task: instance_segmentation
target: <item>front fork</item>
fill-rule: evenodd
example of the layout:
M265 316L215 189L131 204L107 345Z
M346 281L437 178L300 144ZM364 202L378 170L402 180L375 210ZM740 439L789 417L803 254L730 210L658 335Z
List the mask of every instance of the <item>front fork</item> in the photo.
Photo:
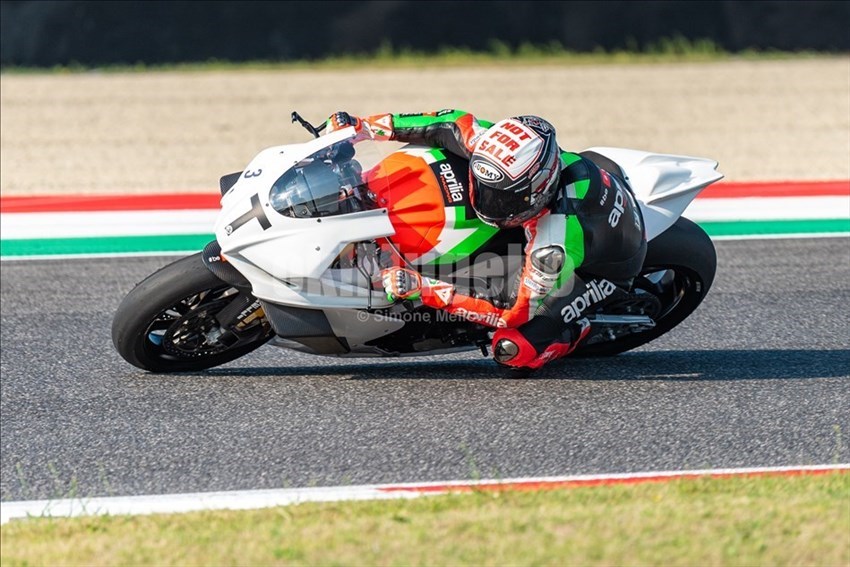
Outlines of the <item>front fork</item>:
M230 303L215 316L220 326L208 333L206 338L208 342L217 342L230 346L243 339L245 334L260 326L265 333L270 325L259 300L252 295L250 282L222 256L220 246L217 241L213 240L203 250L202 257L204 264L214 275L225 283L233 286L239 292Z

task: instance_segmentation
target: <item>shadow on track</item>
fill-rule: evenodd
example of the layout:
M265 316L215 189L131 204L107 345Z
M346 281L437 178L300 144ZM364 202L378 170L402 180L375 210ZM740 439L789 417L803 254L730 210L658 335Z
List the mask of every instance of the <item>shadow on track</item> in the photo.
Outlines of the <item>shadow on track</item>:
M805 379L831 377L847 377L850 373L850 349L832 350L716 350L639 352L608 358L580 359L554 363L537 372L527 375L523 379L641 380L687 381L708 381ZM423 362L412 358L407 362L379 363L321 364L321 358L316 366L236 368L221 368L209 370L200 376L217 377L267 377L307 376L342 377L347 375L349 380L427 379L440 380L475 380L509 378L512 374L497 367L488 359L455 361Z

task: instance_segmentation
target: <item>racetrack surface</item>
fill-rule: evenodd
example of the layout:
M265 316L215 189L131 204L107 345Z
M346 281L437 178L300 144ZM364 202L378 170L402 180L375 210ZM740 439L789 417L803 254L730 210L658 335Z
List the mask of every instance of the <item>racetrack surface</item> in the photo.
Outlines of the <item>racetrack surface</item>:
M114 352L109 335L112 314L123 295L138 281L172 259L159 257L62 261L3 262L2 301L0 495L3 501L33 499L462 479L482 477L517 477L676 469L794 465L847 462L850 425L850 280L850 238L718 242L719 273L707 300L690 319L668 335L635 352L610 359L557 362L529 379L506 379L477 352L437 359L343 360L314 357L268 347L219 369L189 375L150 375L128 365Z

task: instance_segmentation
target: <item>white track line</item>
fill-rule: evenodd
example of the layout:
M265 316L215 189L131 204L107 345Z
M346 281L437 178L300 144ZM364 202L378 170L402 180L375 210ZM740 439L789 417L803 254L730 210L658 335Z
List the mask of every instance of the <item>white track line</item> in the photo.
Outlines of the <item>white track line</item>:
M709 476L782 475L813 474L830 471L850 471L850 464L808 466L694 470L508 479L327 487L156 495L5 502L0 503L0 525L12 519L32 517L70 517L94 515L134 515L164 513L178 513L208 510L237 510L256 509L310 502L327 502L414 498L429 494L443 494L464 489L492 490L541 488L588 484L614 484L671 480Z
M844 196L789 197L769 198L771 197L695 199L686 209L685 216L697 223L715 221L724 222L747 221L788 220L850 218L850 195Z
M203 210L186 209L180 210L112 211L78 212L16 213L0 213L0 239L65 238L132 236L150 236L192 234L212 234L219 210Z

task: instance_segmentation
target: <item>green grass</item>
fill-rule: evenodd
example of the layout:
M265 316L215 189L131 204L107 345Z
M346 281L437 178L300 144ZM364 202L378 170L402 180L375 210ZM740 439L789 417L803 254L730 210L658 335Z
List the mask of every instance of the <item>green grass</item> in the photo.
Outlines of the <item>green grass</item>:
M820 476L682 480L668 483L601 487L537 492L480 493L428 497L412 500L309 504L245 512L227 511L131 517L93 517L68 520L34 519L12 522L2 527L2 565L538 565L850 565L850 474L835 473Z
M835 55L808 51L796 52L746 50L735 53L727 52L709 39L689 40L681 36L663 39L643 49L632 43L626 50L606 51L600 48L590 52L577 52L566 49L559 43L537 44L525 43L513 48L499 41L492 41L487 50L479 51L449 47L427 52L395 47L386 42L372 53L357 53L328 57L316 60L232 62L219 60L186 63L115 65L92 67L76 64L44 68L6 66L1 70L5 73L78 73L94 71L112 73L163 71L201 72L205 71L326 69L335 70L357 67L397 68L402 67L446 66L567 65L626 64L726 61L735 59L754 60L822 57Z

